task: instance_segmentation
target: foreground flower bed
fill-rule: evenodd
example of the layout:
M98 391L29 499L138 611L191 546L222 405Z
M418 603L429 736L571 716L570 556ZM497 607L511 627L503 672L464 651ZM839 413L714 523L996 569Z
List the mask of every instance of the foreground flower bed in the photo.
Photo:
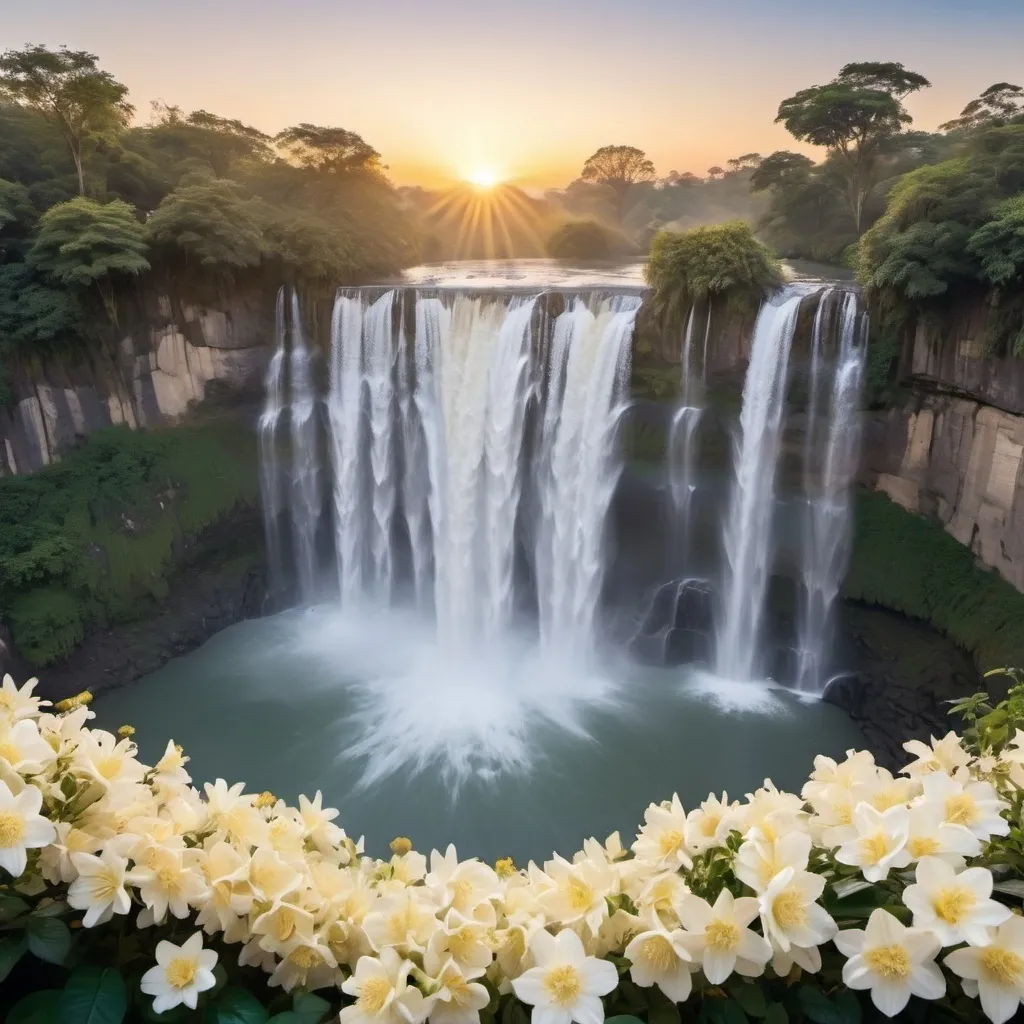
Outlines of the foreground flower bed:
M374 859L334 823L338 812L302 796L297 807L222 781L193 788L183 752L171 742L152 768L138 761L129 726L116 735L89 727L88 694L52 708L6 678L0 691L0 1010L11 1024L116 1024L123 1020L203 1020L216 1024L311 1024L340 1017L341 1024L597 1024L609 1017L673 1024L681 1020L851 1023L880 1014L924 1020L1009 1020L1024 997L1024 920L1018 909L1023 892L1024 686L995 710L979 695L961 704L966 734L906 745L912 760L898 777L876 766L870 753L851 751L842 763L820 756L800 795L779 791L769 782L740 802L712 796L687 812L677 798L650 807L634 844L588 839L576 855L526 867L458 859L454 848L424 856L396 838L390 859Z

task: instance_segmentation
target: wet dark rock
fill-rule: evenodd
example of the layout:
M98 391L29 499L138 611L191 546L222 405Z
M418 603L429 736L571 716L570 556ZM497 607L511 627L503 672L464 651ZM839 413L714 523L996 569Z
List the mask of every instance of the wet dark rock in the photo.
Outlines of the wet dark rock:
M713 648L711 638L708 633L690 629L671 628L665 636L664 664L668 665L701 664L710 665L713 657Z
M714 628L713 594L709 582L702 580L687 580L678 586L675 601L674 625L681 629L701 631L709 634Z

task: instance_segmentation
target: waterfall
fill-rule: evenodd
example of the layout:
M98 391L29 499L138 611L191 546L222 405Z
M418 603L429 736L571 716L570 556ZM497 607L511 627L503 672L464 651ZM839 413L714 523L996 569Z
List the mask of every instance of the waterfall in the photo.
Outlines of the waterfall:
M692 346L696 308L690 310L685 332L681 363L681 392L683 404L676 410L669 429L667 453L669 469L669 483L678 524L678 542L679 553L685 565L689 557L689 521L691 502L696 486L694 455L695 435L704 409L698 405L696 378L692 368ZM710 307L707 327L710 326ZM707 329L705 335L705 347L707 342ZM706 365L706 347L704 359Z
M726 563L724 567L723 614L716 638L716 672L727 679L748 680L755 677L760 628L770 560L775 476L789 355L802 296L801 291L788 287L776 301L763 304L756 323L742 402L739 443L734 456L734 478L723 535Z
M269 363L264 383L266 395L265 405L258 422L260 485L270 575L275 584L280 584L283 570L280 517L284 507L277 434L280 419L285 407L284 377L286 354L284 312L284 287L277 294L275 324L275 352Z
M291 503L293 535L299 586L304 599L308 601L315 597L317 584L316 542L322 503L320 488L320 466L317 414L319 401L313 385L311 358L302 327L298 297L293 289L291 297L291 349L289 366L291 391L290 424L293 499Z
M604 527L620 468L616 447L617 426L628 396L629 344L640 302L640 295L584 293L541 299L541 295L399 289L339 289L332 309L326 403L334 550L341 600L387 603L406 585L421 608L434 610L440 640L452 644L489 642L513 625L518 601L517 580L533 576L542 637L550 646L589 649L604 572ZM306 601L317 597L317 538L322 504L316 393L310 350L301 332L297 299L292 298L290 348L284 346L284 306L278 352L267 375L267 404L260 422L268 535L283 487L273 441L282 408L290 407L291 451L289 502L294 538L295 569ZM288 366L289 389L281 378Z
M803 588L799 632L797 687L805 691L819 691L824 687L831 611L847 566L850 541L850 490L856 471L860 437L860 421L857 415L866 347L858 336L862 321L855 292L846 292L840 312L839 335L819 483L815 493L809 490L802 572ZM816 354L820 343L817 317L815 327Z

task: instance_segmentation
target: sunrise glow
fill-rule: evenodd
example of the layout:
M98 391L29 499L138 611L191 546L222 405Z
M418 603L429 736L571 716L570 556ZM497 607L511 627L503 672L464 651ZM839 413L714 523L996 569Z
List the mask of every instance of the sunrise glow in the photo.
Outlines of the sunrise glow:
M466 176L465 180L479 190L488 190L495 187L501 180L501 176L493 168L487 167L478 167Z

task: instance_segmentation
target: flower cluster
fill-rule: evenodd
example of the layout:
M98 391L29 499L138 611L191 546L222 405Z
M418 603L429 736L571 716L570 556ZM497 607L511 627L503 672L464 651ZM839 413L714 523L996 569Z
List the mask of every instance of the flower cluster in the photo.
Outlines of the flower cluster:
M171 741L155 766L141 764L127 727L118 736L86 725L93 715L82 695L53 714L33 693L34 680L18 690L8 676L0 690L0 894L14 894L36 913L63 914L87 930L113 922L159 938L140 983L157 1013L181 1004L194 1008L214 986L218 957L261 968L273 989L331 993L343 1024L475 1024L504 997L532 1007L535 1024L602 1024L609 999L624 980L678 1004L738 978L817 976L830 956L848 989L866 989L882 1014L896 1016L911 998L977 997L986 1016L998 1024L1014 1015L1024 995L1024 919L992 895L1002 865L992 851L1020 822L1024 785L1024 731L998 752L970 753L956 735L905 746L914 759L898 777L876 765L871 753L850 751L841 763L821 756L800 795L780 791L769 782L741 801L712 796L687 812L677 798L649 807L634 844L588 839L579 853L518 869L507 859L494 865L459 859L453 847L424 856L398 838L388 859L373 859L334 822L339 812L323 806L320 792L296 806L219 780L194 788L182 750Z

